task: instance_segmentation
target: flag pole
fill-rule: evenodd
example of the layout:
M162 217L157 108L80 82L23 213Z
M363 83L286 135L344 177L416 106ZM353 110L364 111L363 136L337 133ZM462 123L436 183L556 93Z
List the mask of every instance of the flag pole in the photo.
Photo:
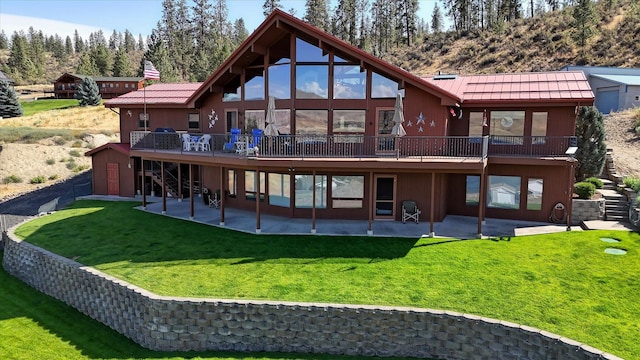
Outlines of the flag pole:
M144 130L146 133L147 129L147 119L146 100L146 76L143 83L143 101L144 123Z

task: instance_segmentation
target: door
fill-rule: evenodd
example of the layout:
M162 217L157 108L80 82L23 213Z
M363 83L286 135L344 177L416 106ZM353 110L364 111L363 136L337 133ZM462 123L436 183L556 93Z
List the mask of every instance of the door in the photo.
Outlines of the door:
M119 172L118 163L107 163L107 184L108 190L107 188L108 195L119 195Z
M376 119L376 154L393 153L394 151L394 136L391 134L394 123L393 125L394 108L377 108Z
M374 198L375 208L374 219L379 220L395 220L395 191L396 177L391 175L375 175L375 181Z
M595 105L598 110L603 114L609 114L612 110L617 112L618 108L619 94L619 89L611 90L601 90L599 89L596 94Z

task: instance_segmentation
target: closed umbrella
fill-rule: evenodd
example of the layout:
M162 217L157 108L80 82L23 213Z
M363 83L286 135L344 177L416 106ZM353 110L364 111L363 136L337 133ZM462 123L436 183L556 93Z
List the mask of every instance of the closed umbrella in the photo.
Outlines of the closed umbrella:
M275 123L276 122L275 107L275 98L272 96L269 97L267 112L265 121L267 125L265 128L264 134L268 136L278 136L279 132L277 127Z
M398 94L396 99L395 108L393 119L394 125L391 131L391 134L397 136L403 136L407 134L402 124L404 121L402 98L401 94Z

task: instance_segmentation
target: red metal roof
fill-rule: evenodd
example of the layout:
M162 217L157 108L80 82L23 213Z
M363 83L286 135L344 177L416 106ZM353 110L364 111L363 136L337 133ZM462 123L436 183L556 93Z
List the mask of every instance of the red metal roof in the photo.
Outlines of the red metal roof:
M464 75L453 78L438 79L433 77L425 77L424 80L458 96L465 102L497 102L510 101L537 102L550 101L554 102L561 101L593 101L594 95L583 72L563 72L520 73L485 75Z
M203 83L159 83L148 86L144 89L130 92L113 99L107 100L103 103L107 107L117 107L129 105L142 105L145 103L148 105L185 105L189 98Z
M112 149L124 155L129 155L130 153L130 144L126 143L107 143L103 145L90 150L85 153L85 156L91 156L96 153L107 149Z

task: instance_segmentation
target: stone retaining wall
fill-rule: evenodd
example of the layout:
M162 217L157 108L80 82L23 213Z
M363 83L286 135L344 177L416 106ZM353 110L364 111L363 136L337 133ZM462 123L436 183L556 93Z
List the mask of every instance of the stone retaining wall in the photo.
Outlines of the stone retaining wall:
M27 243L18 241L11 229L5 239L3 265L6 271L40 291L60 300L128 337L145 348L161 351L197 351L206 350L291 352L381 356L405 356L442 359L564 359L620 359L589 346L542 330L498 320L453 312L415 308L350 305L162 297L152 293Z
M593 200L575 199L572 200L572 208L571 225L579 225L582 221L595 220L603 220L605 216L605 198Z

